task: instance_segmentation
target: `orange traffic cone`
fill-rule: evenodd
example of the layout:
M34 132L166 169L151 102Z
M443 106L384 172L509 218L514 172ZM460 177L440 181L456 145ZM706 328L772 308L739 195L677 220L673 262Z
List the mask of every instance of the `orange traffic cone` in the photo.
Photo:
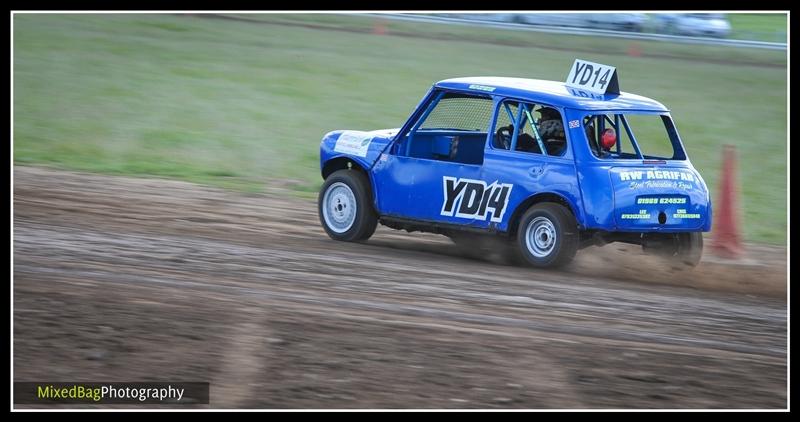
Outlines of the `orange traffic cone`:
M386 35L387 31L386 25L385 22L379 20L375 20L373 23L373 27L372 32L375 35Z
M636 57L641 57L642 55L642 50L638 43L632 42L628 47L627 53L629 56Z
M738 211L738 198L735 171L736 166L735 149L732 145L725 145L723 149L723 164L720 182L718 203L714 204L714 211L715 219L712 231L712 249L715 254L724 258L737 259L742 256L743 250L739 228Z

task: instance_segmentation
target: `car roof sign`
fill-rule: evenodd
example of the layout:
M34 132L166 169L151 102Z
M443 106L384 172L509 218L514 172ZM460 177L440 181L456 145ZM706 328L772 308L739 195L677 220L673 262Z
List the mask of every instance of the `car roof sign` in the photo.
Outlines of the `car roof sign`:
M615 67L578 59L576 59L569 73L566 81L566 85L584 91L596 94L620 94L617 73Z

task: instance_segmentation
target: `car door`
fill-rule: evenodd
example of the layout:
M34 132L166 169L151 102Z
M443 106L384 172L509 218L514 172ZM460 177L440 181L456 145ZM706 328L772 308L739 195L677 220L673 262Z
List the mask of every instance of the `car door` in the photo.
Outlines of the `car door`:
M558 195L573 203L579 199L575 167L571 147L564 129L563 115L557 108L512 100L504 100L498 108L497 122L493 129L496 138L488 144L485 156L482 177L488 184L507 186L509 191L506 204L497 204L502 210L496 228L500 231L508 231L511 215L522 203L536 195ZM504 142L498 138L504 136L500 129L508 125L513 129L512 138L516 142Z
M482 227L488 224L480 215L481 202L486 189L481 184L481 175L488 130L494 107L492 96L439 90L433 92L424 112L397 137L390 148L381 156L373 169L377 194L376 205L381 215L428 222L449 223Z

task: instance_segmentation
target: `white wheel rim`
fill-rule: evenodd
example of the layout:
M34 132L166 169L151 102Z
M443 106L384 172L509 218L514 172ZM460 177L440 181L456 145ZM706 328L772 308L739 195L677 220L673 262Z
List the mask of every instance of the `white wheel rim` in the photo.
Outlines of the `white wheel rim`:
M555 247L557 237L555 227L551 221L545 217L540 216L533 219L528 225L526 232L526 246L531 254L538 258L542 258L550 255Z
M343 233L349 230L355 222L357 208L355 196L351 188L344 183L337 182L328 187L323 198L323 217L328 228L336 233Z

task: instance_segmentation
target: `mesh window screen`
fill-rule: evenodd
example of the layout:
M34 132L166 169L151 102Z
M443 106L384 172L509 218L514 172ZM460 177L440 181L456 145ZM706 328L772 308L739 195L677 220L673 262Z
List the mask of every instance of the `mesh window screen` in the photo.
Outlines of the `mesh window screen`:
M443 97L419 129L447 129L471 131L480 131L484 132L488 131L488 126L492 113L492 100L488 98L460 96L450 94Z

